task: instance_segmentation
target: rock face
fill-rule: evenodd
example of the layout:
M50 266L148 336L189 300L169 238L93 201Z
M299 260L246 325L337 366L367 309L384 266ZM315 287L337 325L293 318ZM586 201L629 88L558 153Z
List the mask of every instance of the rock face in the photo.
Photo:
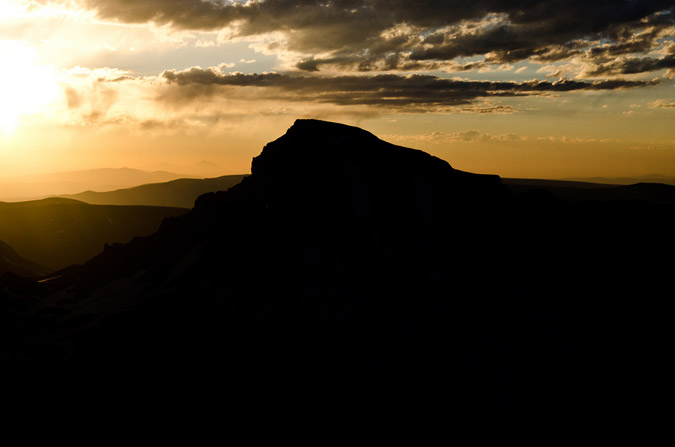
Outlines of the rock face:
M614 387L639 368L626 367L612 376L624 359L653 368L651 353L663 345L656 340L665 304L653 293L666 283L668 267L654 261L653 241L660 241L659 250L673 247L665 223L673 210L640 205L641 219L627 219L636 209L599 204L573 206L543 193L514 198L498 177L465 173L426 153L391 145L358 128L312 120L299 120L279 139L268 144L253 161L252 175L227 191L202 195L188 214L165 220L157 234L110 247L84 265L66 269L43 283L5 279L1 310L6 332L2 356L12 363L19 385L7 401L17 405L38 401L43 408L87 408L108 414L215 415L219 420L302 421L312 422L353 420L439 423L470 427L582 431L598 423L597 411L610 419L627 408L614 400ZM639 403L629 387L621 398L625 406ZM49 370L50 381L34 377ZM630 330L620 322L630 318ZM642 254L639 267L631 262Z

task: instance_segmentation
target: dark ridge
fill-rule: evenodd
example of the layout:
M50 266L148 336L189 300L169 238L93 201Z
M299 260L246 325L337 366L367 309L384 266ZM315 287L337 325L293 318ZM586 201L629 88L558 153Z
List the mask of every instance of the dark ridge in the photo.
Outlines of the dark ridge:
M83 263L102 251L105 244L127 242L135 236L144 236L156 232L164 218L185 213L187 209L149 206L126 206L92 205L72 199L50 198L41 200L9 203L0 202L0 239L29 259L52 270L60 269L70 265Z
M1 241L0 242L0 275L7 273L11 273L21 276L32 278L38 278L48 273L50 269L26 259L21 256L7 244Z
M665 205L675 205L675 186L658 183L639 183L631 185L616 185L585 183L568 181L534 180L530 179L505 179L504 183L516 194L528 193L535 190L545 190L559 199L575 203L590 202L638 202Z
M13 209L29 207L36 207L56 205L85 205L86 203L75 199L56 197L14 202L0 202L0 211L3 211Z
M538 187L542 188L551 187L589 188L609 188L617 186L619 185L615 184L597 183L567 180L530 179L528 178L503 178L502 180L505 185L523 187Z
M664 293L671 281L673 261L662 256L675 248L671 229L674 207L641 201L571 202L540 189L514 196L498 177L464 173L423 152L392 145L358 128L313 120L298 120L285 135L267 145L253 161L252 175L226 191L201 195L190 213L165 220L156 234L113 245L87 263L59 271L39 283L13 278L0 282L3 359L12 364L12 386L3 400L18 414L36 404L49 416L65 409L111 417L210 418L220 421L344 426L354 423L446 427L457 430L530 433L588 433L666 420L648 396L657 396L665 382L671 307ZM51 381L43 380L43 371L50 371Z
M111 205L136 205L192 208L197 197L208 192L223 191L241 182L245 175L228 175L215 178L201 179L178 179L163 183L148 184L135 187L104 192L87 191L82 193L61 197L68 197L92 204Z

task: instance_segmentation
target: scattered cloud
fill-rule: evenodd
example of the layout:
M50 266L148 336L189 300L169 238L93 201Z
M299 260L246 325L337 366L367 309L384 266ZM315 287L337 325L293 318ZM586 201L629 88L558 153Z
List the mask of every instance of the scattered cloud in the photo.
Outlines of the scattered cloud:
M217 42L213 40L208 40L200 39L195 42L195 47L199 48L203 48L214 47L217 45Z
M586 145L590 144L601 145L616 144L619 140L607 138L587 138L564 136L525 136L513 133L497 134L472 129L461 131L452 132L436 131L426 134L410 135L387 135L383 137L387 140L398 144L414 146L444 145L459 144L474 144L512 143L525 144L548 143L563 145Z
M511 133L495 135L488 133L484 133L474 129L470 130L448 133L437 131L427 135L420 136L420 138L430 140L434 142L451 142L455 141L472 142L501 141L515 141L524 140L528 138Z
M662 99L658 99L648 104L649 108L675 108L675 101Z

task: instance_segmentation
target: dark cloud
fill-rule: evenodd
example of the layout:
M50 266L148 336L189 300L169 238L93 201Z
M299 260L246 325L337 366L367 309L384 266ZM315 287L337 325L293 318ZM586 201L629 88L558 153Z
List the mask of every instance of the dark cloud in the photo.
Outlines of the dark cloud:
M615 43L604 46L590 56L613 55L649 51L663 29L673 25L672 2L544 2L530 2L536 4L533 8L510 13L508 19L479 29L452 28L432 35L411 52L411 60L445 60L460 57L491 53L490 58L496 62L513 62L533 57L546 61L566 59L579 53L579 49L593 45L588 39L607 39ZM668 8L669 14L655 13L662 8ZM651 29L647 32L636 36L636 30Z
M79 0L85 6L95 10L101 18L112 19L128 23L138 23L153 22L163 25L171 25L181 29L206 30L218 29L228 25L236 20L246 19L254 14L251 7L239 4L227 4L227 2L218 2L195 0L152 0L138 1L116 0Z
M675 55L669 55L662 58L645 57L641 58L620 58L604 64L599 65L593 70L585 74L590 77L613 75L635 74L654 71L664 69L670 69L675 68Z
M637 53L644 53L650 51L654 46L654 42L659 33L655 32L652 32L637 38L628 40L609 45L609 44L596 47L589 49L589 56L593 59L612 58L623 55Z
M674 2L670 0L474 0L470 2L455 0L272 0L244 2L217 0L149 0L134 2L123 0L79 0L103 18L135 23L150 22L190 30L215 30L230 26L238 36L250 36L276 31L285 33L288 48L307 56L296 65L299 70L314 71L329 68L367 71L444 69L443 64L461 57L486 56L486 62L498 64L528 59L549 62L583 54L592 60L646 52L655 45L662 32L675 24Z
M585 47L587 42L581 42L577 41L569 43L565 46L557 45L541 48L534 51L531 59L538 62L553 62L562 60L582 54L581 48Z
M499 97L528 96L586 90L609 90L642 87L659 83L655 81L610 80L591 82L563 80L553 82L536 80L521 82L473 81L441 78L428 75L413 75L403 76L392 74L368 76L309 76L272 73L258 74L248 74L238 73L224 74L212 69L193 68L183 71L166 70L162 75L170 84L178 88L184 88L184 95L194 98L198 95L213 95L222 94L215 87L262 87L271 90L266 96L298 101L308 101L341 105L364 105L398 107L433 106L456 106L467 105L479 100ZM174 100L181 94L174 92Z
M425 71L442 70L448 72L459 72L472 70L484 67L486 63L480 62L472 62L461 64L452 61L448 62L428 61L413 61L405 57L398 53L394 53L380 58L372 57L368 58L364 57L348 56L325 58L318 58L310 57L302 60L294 66L301 71L315 72L325 69L341 71L358 71L362 72L381 71Z

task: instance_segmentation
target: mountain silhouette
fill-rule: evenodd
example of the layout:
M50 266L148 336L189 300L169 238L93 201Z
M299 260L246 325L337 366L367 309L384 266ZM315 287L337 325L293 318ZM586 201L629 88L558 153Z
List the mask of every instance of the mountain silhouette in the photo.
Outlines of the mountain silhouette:
M21 202L0 202L0 238L28 258L53 270L64 268L70 265L83 263L103 250L105 244L127 242L135 236L145 236L156 231L164 218L185 213L187 209L179 208L140 206L115 206L93 205L67 198L50 198L40 200Z
M523 193L538 190L545 190L557 197L566 201L575 203L584 202L646 202L654 204L675 205L675 186L661 183L638 183L630 185L615 185L569 181L526 179L504 179L504 183L516 193Z
M584 182L589 182L599 184L628 185L640 183L657 183L675 185L675 177L659 174L649 174L645 175L632 177L602 177L580 178L581 177L565 179L566 180Z
M0 240L0 275L9 272L26 277L41 277L49 273L49 269L39 265L22 257L8 245Z
M163 183L156 183L141 185L136 187L105 192L88 191L72 195L62 195L61 197L77 200L92 204L109 205L138 205L192 208L197 197L208 192L212 192L226 190L243 180L244 175L228 175L215 178L199 179L178 179Z
M96 169L47 173L0 178L0 200L11 201L24 201L32 199L51 197L58 195L75 194L85 191L106 191L137 186L150 183L165 182L181 178L196 177L196 176L163 171L147 171L129 168L100 168Z
M205 160L200 161L189 165L177 165L165 162L152 165L145 168L146 170L153 171L161 171L178 172L201 178L214 178L224 176L224 173L229 170L211 161Z
M541 190L514 194L497 176L466 173L427 153L390 144L359 128L315 120L298 120L282 137L266 145L252 163L252 174L227 191L202 195L187 215L165 219L156 234L111 246L83 265L66 268L39 282L3 277L0 297L4 336L3 358L12 364L12 388L5 399L16 411L37 404L50 415L64 408L108 416L185 418L314 424L382 423L448 425L463 429L532 432L579 432L660 417L644 398L660 388L667 341L669 300L661 292L669 282L673 262L657 256L672 250L672 207L641 202L572 204Z

